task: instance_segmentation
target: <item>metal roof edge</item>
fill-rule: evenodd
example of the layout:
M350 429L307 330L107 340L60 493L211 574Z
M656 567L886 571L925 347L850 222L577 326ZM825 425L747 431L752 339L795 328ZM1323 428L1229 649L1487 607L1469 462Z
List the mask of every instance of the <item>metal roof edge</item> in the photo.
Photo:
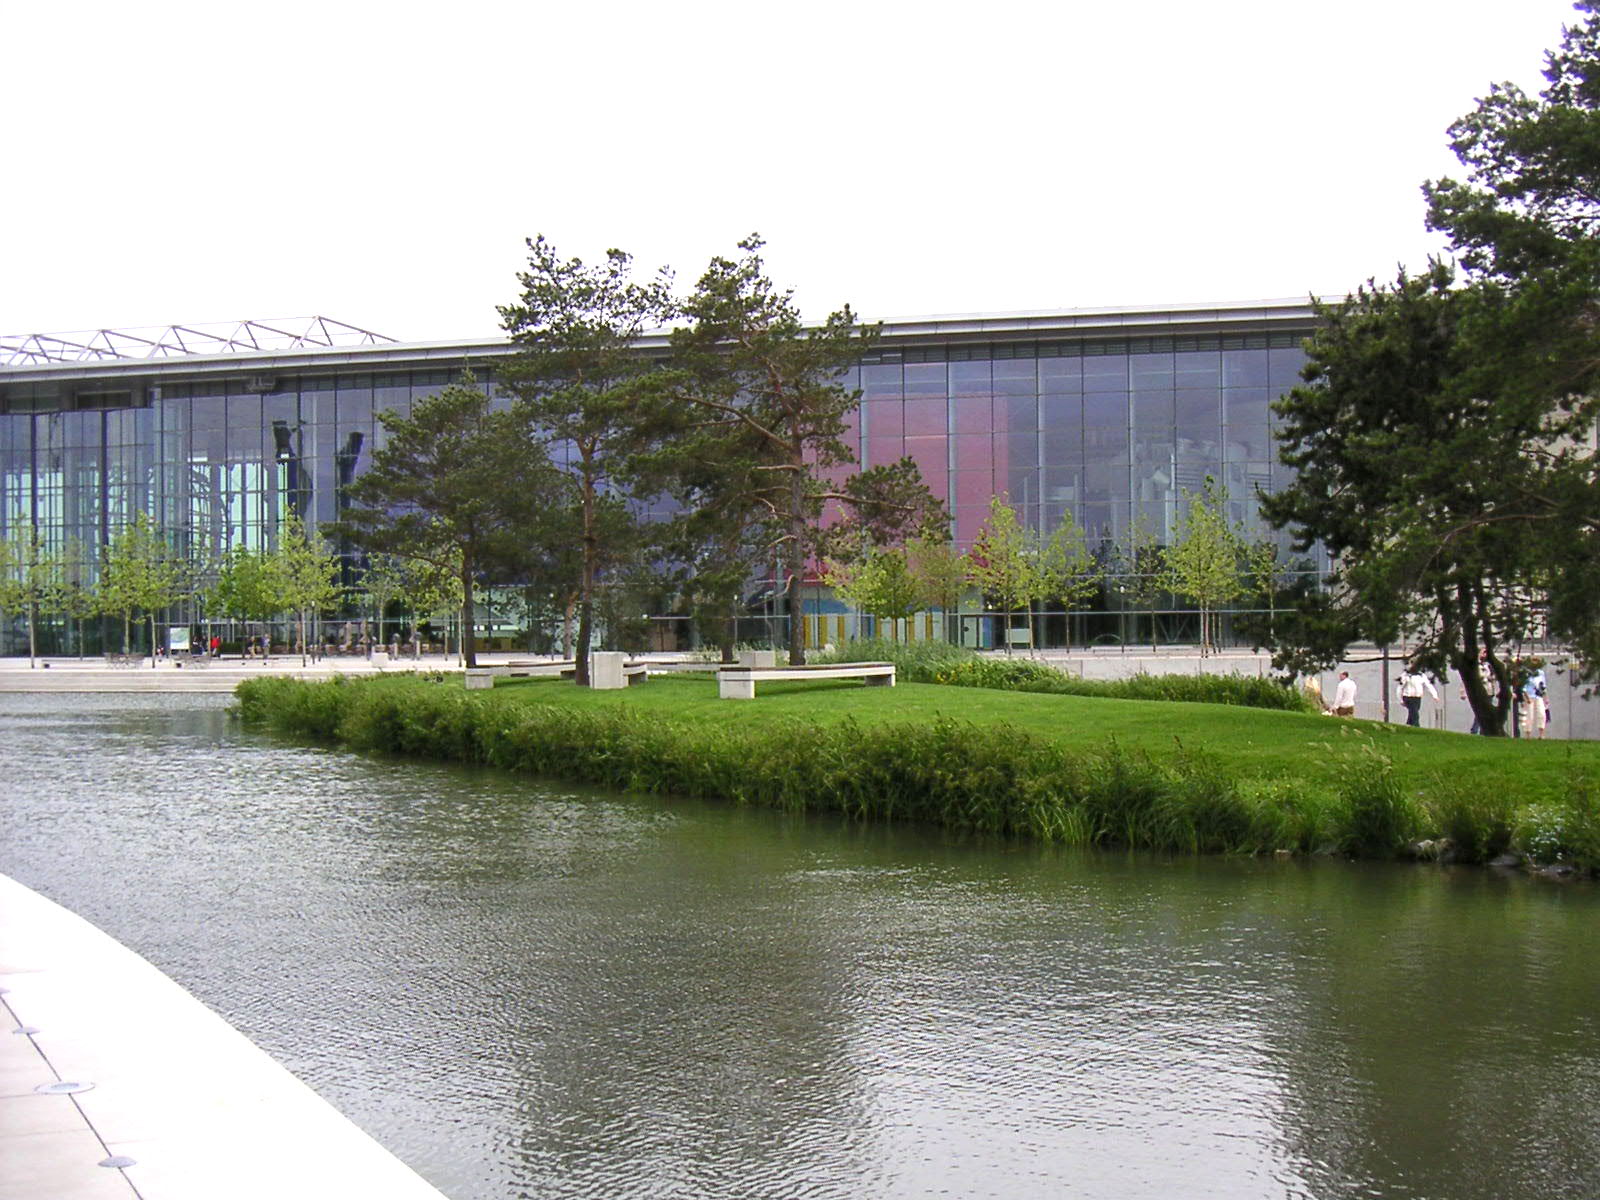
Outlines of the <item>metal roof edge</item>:
M896 318L881 322L884 342L939 340L971 341L1103 335L1237 329L1240 325L1311 324L1316 317L1309 298L1223 303L1051 310ZM468 366L502 357L511 350L508 339L406 342L148 359L121 359L0 367L0 384L121 379L147 381L201 379L223 375L326 373L342 369L382 369L384 364L458 364ZM640 348L666 348L670 332L662 329L640 338Z

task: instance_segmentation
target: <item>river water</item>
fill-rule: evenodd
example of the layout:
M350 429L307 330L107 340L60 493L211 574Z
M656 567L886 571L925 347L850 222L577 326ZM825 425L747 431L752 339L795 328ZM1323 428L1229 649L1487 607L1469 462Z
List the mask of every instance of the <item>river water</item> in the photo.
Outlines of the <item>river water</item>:
M1451 1200L1600 1194L1600 890L1462 869L1088 854L549 786L487 772L369 759L274 741L231 724L222 697L46 696L0 698L0 869L77 911L164 968L456 1200L520 1197L1437 1197Z

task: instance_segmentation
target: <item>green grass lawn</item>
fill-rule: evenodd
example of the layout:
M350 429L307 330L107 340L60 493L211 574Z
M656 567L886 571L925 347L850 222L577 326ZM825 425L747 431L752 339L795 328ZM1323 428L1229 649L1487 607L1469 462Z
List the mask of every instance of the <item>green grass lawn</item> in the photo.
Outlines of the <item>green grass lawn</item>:
M710 675L654 677L646 684L619 691L590 691L559 680L499 680L485 699L497 704L534 704L576 708L627 707L667 722L732 726L785 724L926 722L942 716L980 726L1004 723L1068 747L1097 748L1110 741L1160 760L1188 751L1215 755L1239 778L1287 779L1335 787L1349 782L1354 773L1373 770L1380 756L1392 762L1399 783L1413 794L1438 794L1454 789L1501 793L1526 803L1563 791L1574 769L1592 773L1600 764L1600 746L1593 743L1482 738L1395 725L1231 706L1034 694L904 683L891 689L844 681L760 683L755 701L720 700Z

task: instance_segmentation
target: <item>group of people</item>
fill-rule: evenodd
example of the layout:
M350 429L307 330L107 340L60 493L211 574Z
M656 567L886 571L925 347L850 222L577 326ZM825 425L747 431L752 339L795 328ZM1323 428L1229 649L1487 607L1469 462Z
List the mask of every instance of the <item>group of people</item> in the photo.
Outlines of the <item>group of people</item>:
M1518 737L1544 738L1551 722L1547 680L1543 667L1531 671L1513 698L1512 717L1512 735ZM1430 696L1437 707L1442 702L1440 694L1429 675L1408 667L1395 679L1397 690L1407 715L1406 725L1420 728L1423 699ZM1334 716L1354 717L1358 694L1357 684L1348 671L1341 671L1330 710ZM1490 668L1485 654L1480 659L1480 670L1486 691L1492 697L1498 696L1498 682ZM1480 723L1475 716L1471 730L1474 735L1481 733ZM1464 687L1459 695L1466 700Z
M1442 698L1430 677L1416 670L1407 668L1395 679L1398 692L1407 714L1406 725L1420 728L1422 704L1425 695L1431 696L1437 706ZM1341 671L1331 711L1335 716L1354 717L1358 686L1347 671Z

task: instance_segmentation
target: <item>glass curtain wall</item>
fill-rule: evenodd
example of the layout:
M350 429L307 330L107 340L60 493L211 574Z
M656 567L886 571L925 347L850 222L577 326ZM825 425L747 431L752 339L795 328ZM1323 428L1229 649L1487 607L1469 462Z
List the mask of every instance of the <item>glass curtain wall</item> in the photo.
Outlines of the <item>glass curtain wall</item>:
M1188 496L1200 491L1208 477L1227 489L1231 520L1243 527L1249 540L1275 540L1286 563L1289 541L1261 523L1257 495L1286 482L1272 447L1270 401L1296 384L1304 358L1298 333L880 349L858 371L863 405L858 453L863 466L881 465L908 454L917 462L931 490L950 506L956 544L968 550L986 519L992 496L1005 495L1031 531L1046 537L1069 515L1082 527L1109 571L1092 613L1078 617L1072 631L1060 615L1044 624L1045 645L1085 640L1143 641L1153 618L1125 603L1116 548L1127 549L1136 527L1168 546L1178 537ZM1170 596L1159 637L1182 638L1187 615ZM986 644L993 631L972 625L968 638Z
M969 549L995 495L1006 495L1030 528L1047 536L1069 511L1110 565L1138 523L1169 544L1181 526L1184 498L1211 477L1228 489L1233 520L1264 539L1255 496L1286 482L1272 449L1270 400L1296 383L1303 360L1298 332L881 348L842 381L863 395L847 434L865 468L909 456L950 509L957 545ZM202 581L232 547L267 548L290 513L317 527L339 516L341 489L364 470L385 436L377 415L389 409L408 415L412 404L448 385L460 372L443 369L264 379L244 366L235 378L68 399L11 387L0 421L0 531L34 526L47 547L74 559L68 577L91 584L104 546L141 511L150 512ZM1044 624L1047 640L1145 639L1150 616L1127 604L1114 577L1094 604L1096 616ZM813 610L833 616L845 613L820 587L811 587ZM1182 605L1169 599L1167 639L1184 637ZM18 653L17 621L7 613L0 652ZM171 619L197 622L205 614L191 602ZM50 653L63 648L60 622L47 636ZM343 582L355 587L359 564L347 560ZM493 379L480 372L479 384L493 391Z
M0 535L33 527L47 551L63 556L67 581L93 585L104 548L143 511L154 517L202 592L230 548L270 549L285 519L293 513L315 528L339 515L341 489L365 468L383 436L376 415L389 408L407 415L414 400L439 391L456 376L445 370L278 379L261 388L247 378L149 388L131 408L132 393L121 393L119 407L93 408L94 398L79 396L64 409L59 397L12 393L0 418ZM89 652L120 648L121 620L89 624L85 639ZM66 654L75 631L59 620L42 624L42 651ZM25 653L25 634L16 615L7 613L0 628L0 653ZM198 624L206 619L203 603L192 595L166 614L169 621ZM354 583L347 563L345 583Z

